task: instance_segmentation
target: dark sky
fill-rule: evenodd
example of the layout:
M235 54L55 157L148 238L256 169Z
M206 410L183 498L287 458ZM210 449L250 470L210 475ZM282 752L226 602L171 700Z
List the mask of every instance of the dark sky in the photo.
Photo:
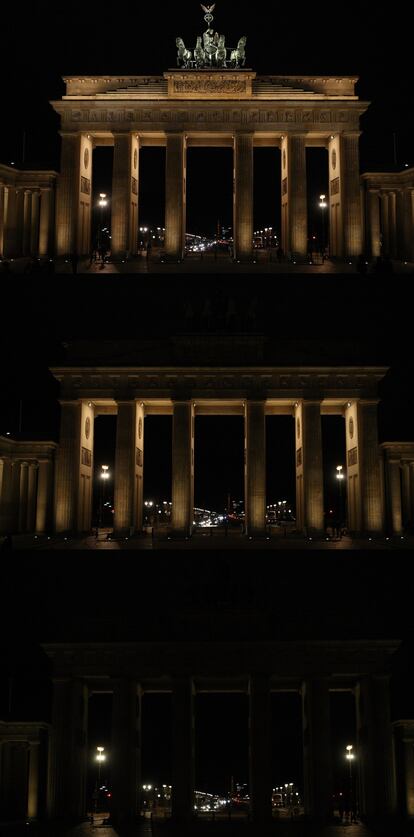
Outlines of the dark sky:
M131 4L121 0L109 13L97 2L65 5L40 2L27 7L23 15L18 4L8 3L2 15L3 62L8 81L2 93L6 130L0 135L0 161L20 163L25 135L25 166L59 167L58 119L47 102L64 94L63 74L160 74L176 64L175 37L180 34L191 47L205 25L198 0L166 4ZM390 6L350 3L335 7L332 2L249 5L245 10L228 0L219 0L215 12L215 26L226 35L227 44L236 43L242 33L248 34L248 64L259 74L338 74L359 76L358 93L362 99L373 103L362 121L361 166L363 171L394 167L394 132L396 136L398 167L414 163L411 124L412 81L410 8L400 0ZM195 232L214 232L218 221L231 225L231 161L227 149L191 149L188 162L188 230ZM274 198L280 191L280 163L278 150L255 150L255 227L280 226L279 200ZM164 205L164 150L146 148L142 158L140 190L141 224L163 225ZM309 205L314 206L314 197L326 190L326 166L317 150L308 150ZM94 191L111 192L112 151L96 151ZM310 212L312 233L318 219Z

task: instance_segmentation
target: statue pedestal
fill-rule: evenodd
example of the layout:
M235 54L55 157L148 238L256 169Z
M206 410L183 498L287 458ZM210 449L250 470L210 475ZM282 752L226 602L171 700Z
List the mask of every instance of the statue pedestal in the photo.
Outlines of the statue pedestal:
M190 70L182 69L169 71L163 74L168 83L168 96L172 99L198 99L202 98L215 100L220 99L247 99L252 97L252 84L257 74L251 70L218 69Z

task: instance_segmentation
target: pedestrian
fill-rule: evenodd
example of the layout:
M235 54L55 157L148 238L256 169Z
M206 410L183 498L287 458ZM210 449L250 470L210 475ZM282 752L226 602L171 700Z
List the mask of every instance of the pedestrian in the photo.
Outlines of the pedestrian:
M5 553L12 551L13 547L13 543L11 534L6 534L3 540L3 542L1 546L1 550L2 554Z

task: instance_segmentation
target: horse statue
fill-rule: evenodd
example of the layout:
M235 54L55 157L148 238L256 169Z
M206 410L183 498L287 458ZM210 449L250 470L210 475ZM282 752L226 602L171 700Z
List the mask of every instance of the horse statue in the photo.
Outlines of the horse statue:
M239 39L238 45L236 49L231 51L231 57L230 59L233 67L237 68L245 65L246 59L246 52L245 48L246 46L247 38L248 37L244 36Z
M186 48L183 39L177 36L176 40L176 44L178 52L177 55L177 66L182 66L186 68L190 66L192 62L192 52Z
M220 35L218 41L217 49L216 54L216 63L218 67L225 67L226 65L227 54L227 50L225 46L225 35Z
M194 52L194 57L195 63L197 67L203 67L205 62L205 52L202 45L202 37L198 35L196 45Z

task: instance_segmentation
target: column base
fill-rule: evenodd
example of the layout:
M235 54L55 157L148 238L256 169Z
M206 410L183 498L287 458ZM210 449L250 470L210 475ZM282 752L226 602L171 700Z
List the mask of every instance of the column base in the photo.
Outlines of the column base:
M128 538L132 537L135 533L135 531L131 531L131 529L129 528L123 528L119 529L114 529L113 534L113 538L116 539Z

